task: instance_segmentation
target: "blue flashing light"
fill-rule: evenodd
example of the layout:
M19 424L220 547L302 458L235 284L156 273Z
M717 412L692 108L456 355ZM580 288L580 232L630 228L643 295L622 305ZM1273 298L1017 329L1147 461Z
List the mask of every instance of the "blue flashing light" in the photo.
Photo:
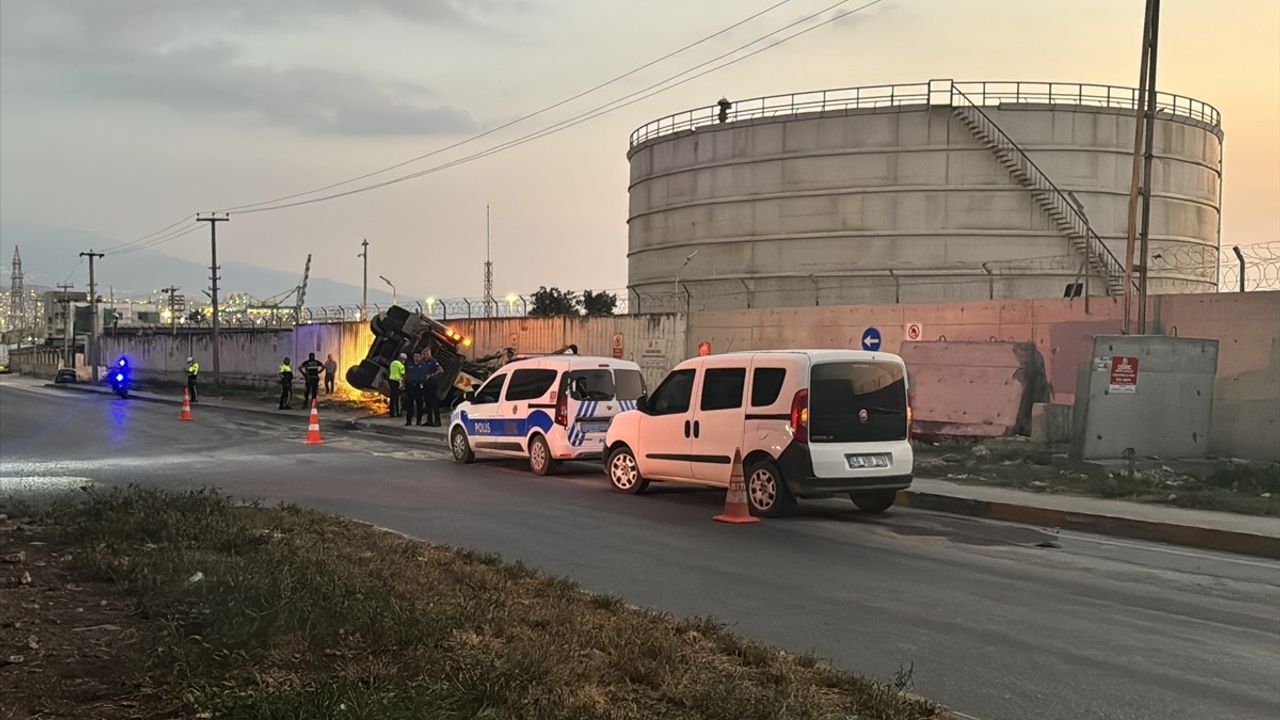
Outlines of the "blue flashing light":
M118 361L118 365L121 367L125 367L127 364L126 358L121 357Z
M124 375L121 373L117 373L115 377L116 381L119 382L123 382L124 380Z

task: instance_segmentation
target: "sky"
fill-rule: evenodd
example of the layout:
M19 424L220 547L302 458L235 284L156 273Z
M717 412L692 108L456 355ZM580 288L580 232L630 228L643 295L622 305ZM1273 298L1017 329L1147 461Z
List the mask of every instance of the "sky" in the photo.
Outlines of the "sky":
M330 184L431 152L592 87L763 10L778 0L272 0L3 0L0 4L0 219L86 231L117 242L131 241L198 212L263 201ZM568 130L481 159L374 191L307 206L234 216L218 228L220 259L295 271L314 252L313 274L358 286L361 281L360 240L369 239L370 280L386 274L404 296L441 298L481 294L488 204L496 295L548 286L608 289L626 286L627 136L648 120L718 100L825 88L949 78L1137 84L1143 2L1136 0L883 0L874 6L720 71ZM1273 0L1165 0L1162 5L1159 88L1208 102L1222 111L1225 134L1223 246L1280 240L1280 2ZM791 0L734 30L558 109L375 179L420 170L543 128L692 67L835 3L831 0ZM207 230L159 244L154 250L207 264ZM65 267L27 269L53 278L74 270L79 258L68 257ZM866 2L852 0L822 18Z

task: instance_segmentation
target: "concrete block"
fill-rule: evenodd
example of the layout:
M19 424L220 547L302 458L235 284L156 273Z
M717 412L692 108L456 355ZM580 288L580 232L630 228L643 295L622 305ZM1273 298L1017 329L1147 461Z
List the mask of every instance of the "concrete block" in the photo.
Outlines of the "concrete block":
M1086 459L1122 457L1130 447L1138 457L1186 458L1205 457L1209 451L1209 437L1218 351L1217 340L1152 336L1102 336L1095 338L1092 356L1080 369L1073 418L1075 429L1072 451L1075 457Z
M1069 443L1072 438L1072 423L1071 419L1073 407L1069 405L1039 402L1032 405L1031 424L1031 439L1034 444L1044 446Z

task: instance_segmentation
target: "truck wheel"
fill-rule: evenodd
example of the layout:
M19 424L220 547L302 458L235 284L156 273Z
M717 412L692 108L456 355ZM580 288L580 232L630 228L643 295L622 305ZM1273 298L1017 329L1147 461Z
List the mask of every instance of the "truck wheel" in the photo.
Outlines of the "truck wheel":
M469 464L474 462L475 457L464 429L460 427L453 429L452 433L450 445L455 462L462 464Z
M370 330L375 337L380 337L385 334L384 329L383 315L379 314L372 317L369 322Z
M635 456L631 449L624 445L620 445L610 453L606 466L612 487L617 491L629 494L640 494L648 487L648 480L641 476Z
M855 493L850 493L850 498L860 511L874 514L883 513L895 503L897 492L893 490L878 491Z
M377 364L367 360L362 360L360 364L349 368L345 375L347 383L353 387L363 390L369 390L373 388L378 373L381 369Z
M769 460L753 462L745 468L745 482L748 506L752 514L761 517L776 517L787 514L793 509L795 502L785 484L777 465Z
M552 459L550 449L543 435L537 434L532 437L529 444L529 460L531 471L540 476L545 476L554 473L557 463Z

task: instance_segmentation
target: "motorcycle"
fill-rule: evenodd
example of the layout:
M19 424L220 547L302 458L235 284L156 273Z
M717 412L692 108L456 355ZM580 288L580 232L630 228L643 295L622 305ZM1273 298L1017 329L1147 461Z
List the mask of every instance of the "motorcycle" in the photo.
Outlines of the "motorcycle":
M131 374L129 365L126 358L122 357L117 360L115 365L109 373L108 380L114 391L123 399L127 399L129 389L131 382Z

